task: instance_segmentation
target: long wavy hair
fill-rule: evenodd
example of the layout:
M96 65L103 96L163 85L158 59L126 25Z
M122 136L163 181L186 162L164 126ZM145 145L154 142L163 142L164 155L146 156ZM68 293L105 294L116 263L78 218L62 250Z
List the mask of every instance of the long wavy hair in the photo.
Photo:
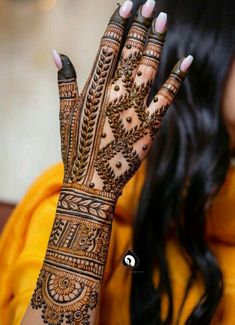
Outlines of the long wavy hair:
M173 105L169 108L147 159L147 174L140 200L134 226L133 250L140 260L139 271L132 273L131 308L131 320L133 325L173 324L173 296L165 245L170 237L175 239L191 269L191 275L187 281L185 293L178 316L178 321L188 294L196 278L201 277L204 287L204 293L194 307L185 324L210 324L223 293L223 277L217 261L209 247L205 235L205 223L207 210L212 200L222 185L229 167L230 154L228 133L223 121L222 110L223 93L234 53L235 37L235 2L228 0L157 0L158 9L168 12L168 25L169 29L161 60L160 68L154 86L153 94L166 79L177 60L185 55L192 54L196 59ZM168 309L166 318L161 320L161 306L163 295L168 297ZM159 273L159 281L157 287L153 284L153 272L157 269ZM142 3L136 1L135 5Z

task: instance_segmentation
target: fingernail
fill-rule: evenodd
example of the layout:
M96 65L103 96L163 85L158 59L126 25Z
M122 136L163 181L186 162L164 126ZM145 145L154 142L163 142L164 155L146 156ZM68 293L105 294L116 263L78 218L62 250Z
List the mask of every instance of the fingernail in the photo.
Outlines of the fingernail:
M142 9L142 15L147 18L151 16L155 7L156 2L153 0L147 0L143 6Z
M123 18L127 18L130 14L133 6L133 2L129 0L126 0L122 5L120 8L119 13Z
M161 12L158 16L155 22L155 28L156 32L161 33L163 33L166 27L167 21L167 14L163 12Z
M188 55L182 62L180 67L181 71L186 72L191 65L194 59L192 55Z
M63 68L62 61L60 55L56 52L58 51L54 50L52 52L53 60L54 60L56 67L57 65L58 70L61 70Z

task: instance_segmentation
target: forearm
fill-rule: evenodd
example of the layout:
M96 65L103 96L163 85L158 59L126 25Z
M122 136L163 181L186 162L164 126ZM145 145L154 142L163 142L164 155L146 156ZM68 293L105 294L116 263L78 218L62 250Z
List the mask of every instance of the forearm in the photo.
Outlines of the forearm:
M92 72L80 96L79 95L74 67L67 56L57 54L60 65L58 75L60 99L60 116L62 155L65 169L65 179L73 188L64 185L60 197L55 222L51 234L45 259L31 304L27 310L23 325L46 323L56 325L68 323L85 325L94 324L99 295L109 244L113 214L115 203L129 179L133 176L146 156L164 115L174 98L187 71L181 69L181 63L189 63L188 58L178 61L169 77L148 106L147 105L152 83L155 78L166 33L166 23L153 18L154 1L147 1L145 5L139 8L120 55L123 34L133 5L132 1L125 1L121 8L117 9L113 15L102 39Z
M66 321L72 324L76 320L81 324L94 324L96 310L99 298L101 283L103 275L108 251L114 207L114 202L112 197L104 196L102 198L94 193L88 193L75 188L68 187L64 187L60 195L55 220L48 244L46 255L37 283L36 288L22 324L27 325L37 322L37 324L66 324Z

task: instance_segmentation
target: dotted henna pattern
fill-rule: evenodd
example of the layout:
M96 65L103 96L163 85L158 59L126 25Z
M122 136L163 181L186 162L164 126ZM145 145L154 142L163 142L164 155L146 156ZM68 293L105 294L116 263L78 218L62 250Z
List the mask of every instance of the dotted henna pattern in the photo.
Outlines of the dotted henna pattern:
M124 186L137 170L145 157L169 105L171 104L185 75L180 70L180 62L176 66L168 79L155 97L151 105L147 108L147 100L157 69L166 33L157 33L154 29L154 20L141 16L141 6L137 13L116 67L118 57L126 20L119 15L119 8L113 15L102 39L92 71L80 96L76 81L76 74L72 64L66 56L62 55L63 69L59 71L60 115L61 147L64 170L64 180L57 207L55 221L52 229L44 262L31 303L33 309L40 310L44 323L58 325L65 323L76 325L87 325L91 323L92 313L98 303L98 297L105 266L110 239L112 222L116 202Z
M98 294L103 274L106 261L111 230L111 226L114 209L113 202L110 198L100 198L76 189L66 188L61 191L57 208L56 217L50 237L45 259L43 265L31 303L33 309L42 309L42 317L45 323L60 325L66 318L66 322L70 324L90 324L90 318L89 311L93 309L98 303Z

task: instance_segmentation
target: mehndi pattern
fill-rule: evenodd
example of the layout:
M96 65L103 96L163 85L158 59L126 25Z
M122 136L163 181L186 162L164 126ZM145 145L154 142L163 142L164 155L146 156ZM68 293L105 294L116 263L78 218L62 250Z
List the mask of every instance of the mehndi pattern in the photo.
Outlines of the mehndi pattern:
M98 303L98 299L107 256L116 201L121 194L124 186L137 170L146 156L163 117L174 98L185 75L180 69L180 60L148 108L147 101L157 70L166 33L156 33L153 17L147 18L142 17L140 6L128 35L118 62L118 58L126 20L119 15L119 7L112 17L103 37L92 71L81 94L79 94L76 79L76 73L72 64L68 57L61 55L63 67L58 73L60 101L60 124L62 157L64 165L64 178L52 231L49 240L47 252L31 303L33 310L40 310L44 323L58 325L67 323L74 325L87 325L91 323L92 313Z

